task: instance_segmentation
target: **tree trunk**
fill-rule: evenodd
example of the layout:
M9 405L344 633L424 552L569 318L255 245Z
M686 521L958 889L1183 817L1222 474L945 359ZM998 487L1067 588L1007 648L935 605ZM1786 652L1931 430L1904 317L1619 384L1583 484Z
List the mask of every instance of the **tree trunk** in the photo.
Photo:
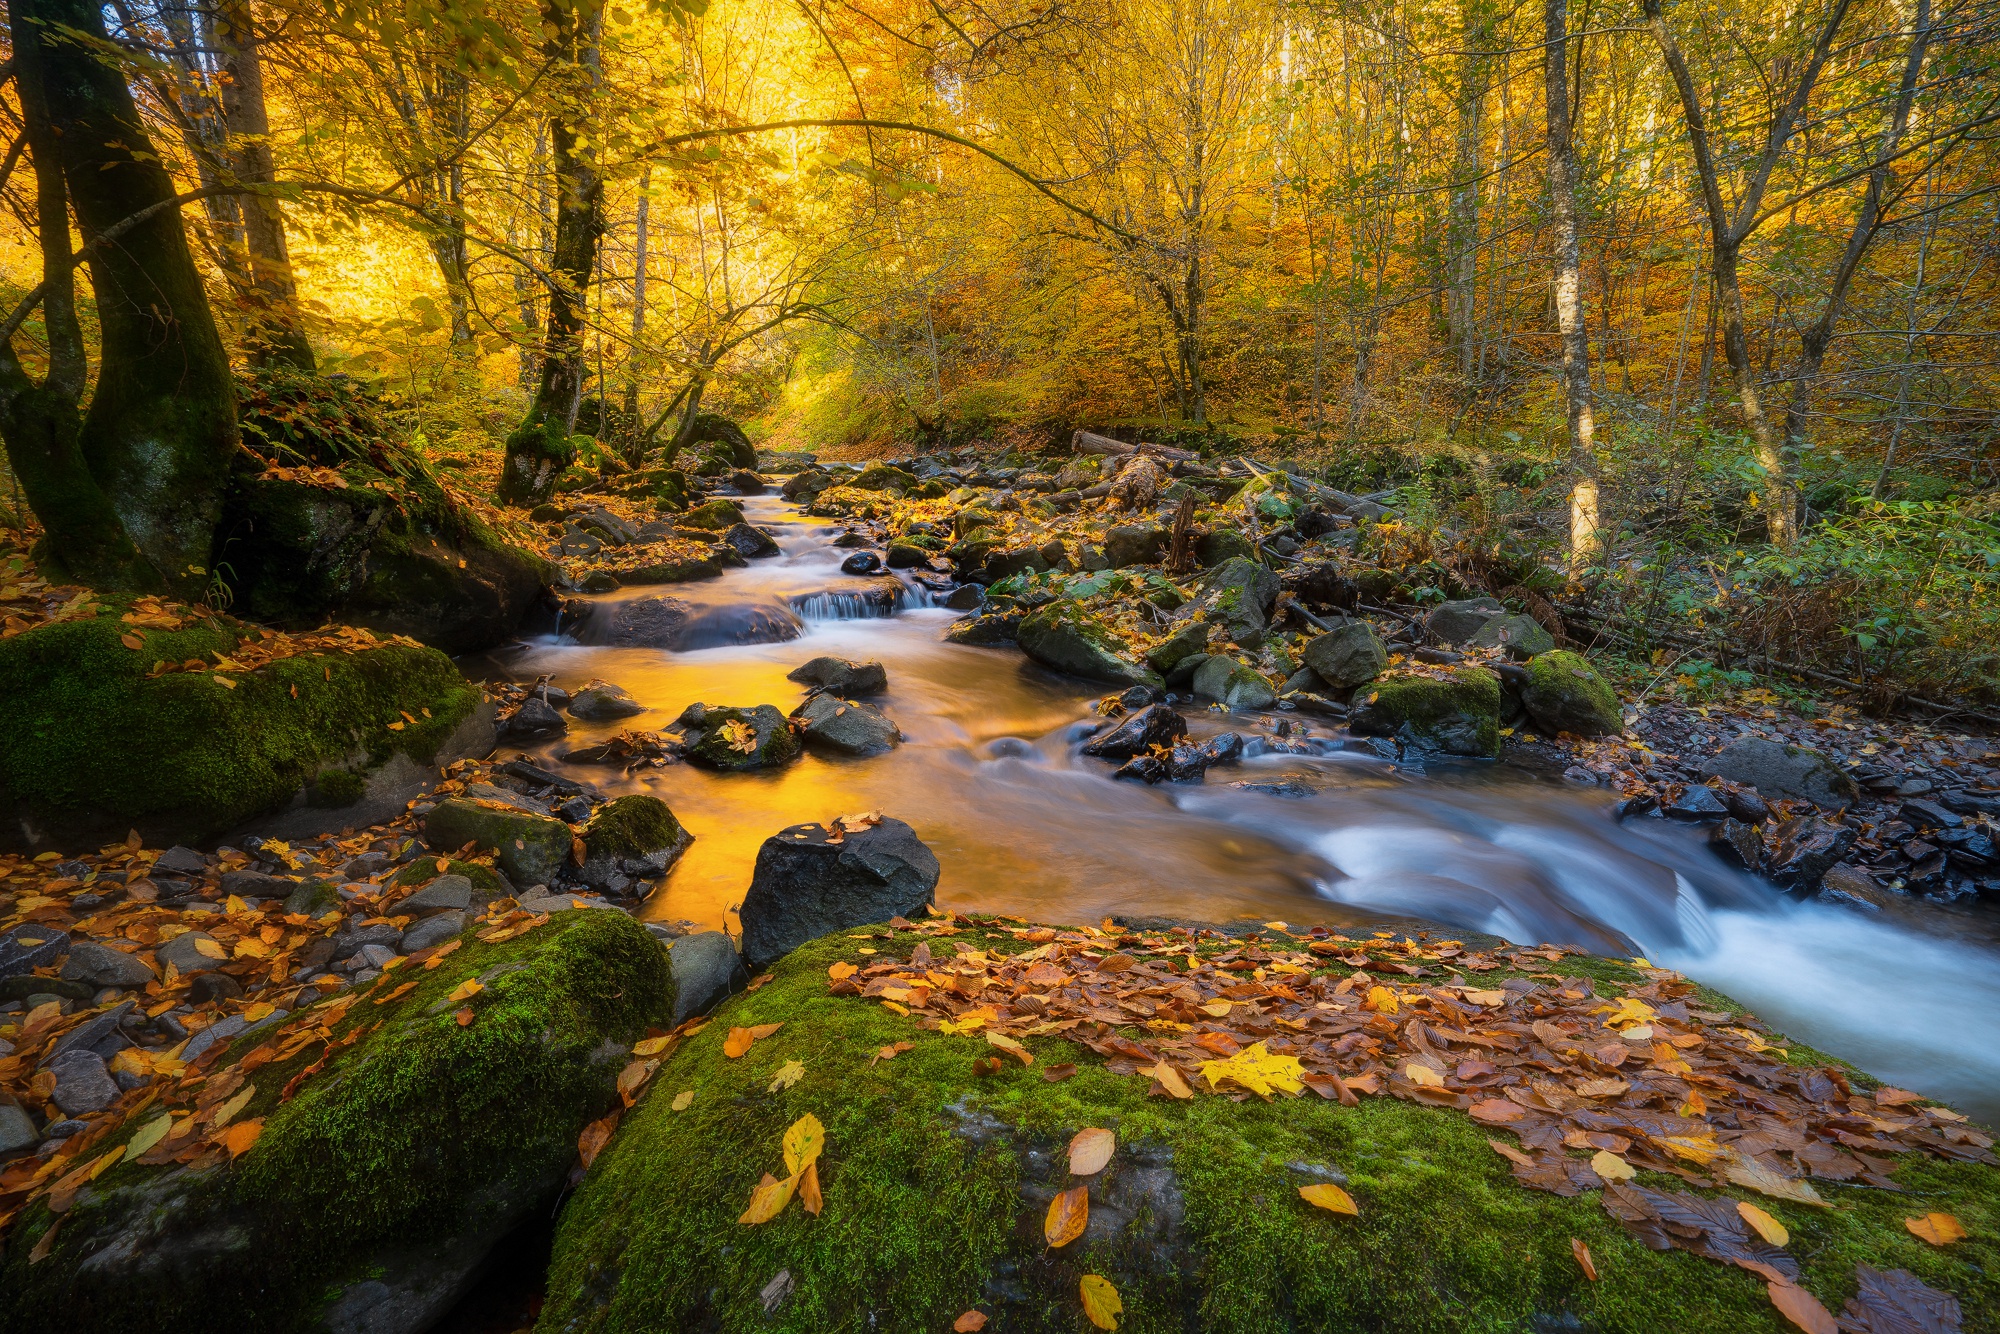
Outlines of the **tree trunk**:
M544 49L551 61L568 62L569 86L559 89L557 107L549 122L557 197L552 275L537 392L525 420L508 439L498 498L506 505L530 505L547 500L560 473L576 459L571 443L584 373L582 350L585 299L602 229L603 183L590 150L578 148L578 130L588 123L589 103L599 79L598 31L602 20L598 11L585 12L550 0L542 9L543 23L551 35Z
M1566 0L1545 0L1545 72L1548 172L1555 237L1555 295L1562 349L1562 377L1571 468L1575 476L1571 499L1569 568L1573 578L1602 561L1603 549L1586 317L1583 307L1579 230L1576 199L1577 164L1571 125L1567 71Z
M1715 277L1720 304L1724 355L1736 381L1740 408L1754 439L1757 459L1765 477L1759 494L1766 509L1767 536L1771 544L1782 549L1790 546L1796 538L1797 495L1779 439L1762 404L1757 372L1749 354L1738 270L1738 254L1735 245L1715 247Z
M1451 197L1445 247L1447 332L1450 352L1457 369L1461 402L1469 402L1474 395L1474 370L1479 212L1478 168L1483 104L1489 59L1478 52L1490 33L1489 21L1482 15L1476 18L1468 3L1461 26L1466 52L1462 53L1457 98L1457 129L1452 170L1455 188Z
M248 270L248 354L253 366L284 366L310 375L316 371L315 359L305 331L289 257L285 225L279 201L270 194L249 193L239 197ZM246 185L268 185L276 179L259 50L248 0L222 0L216 9L213 28L221 59L220 99L224 126L236 177Z
M175 186L153 151L122 73L99 54L109 46L99 8L88 0L12 0L18 62L25 47L38 67L39 96L57 147L78 225L87 243L130 216L158 209L89 259L100 327L102 365L80 436L86 464L153 573L127 573L121 582L163 582L193 596L207 584L214 532L238 441L233 377L175 205ZM69 27L100 46L40 40L42 25Z

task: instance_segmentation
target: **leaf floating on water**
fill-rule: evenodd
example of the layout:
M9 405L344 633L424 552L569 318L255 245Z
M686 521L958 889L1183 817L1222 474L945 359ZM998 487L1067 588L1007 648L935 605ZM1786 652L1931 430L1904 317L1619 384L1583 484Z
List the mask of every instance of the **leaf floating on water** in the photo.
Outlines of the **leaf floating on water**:
M1059 1248L1076 1240L1084 1234L1088 1219L1088 1187L1079 1186L1058 1193L1052 1200L1045 1218L1045 1237L1050 1248Z
M1580 1239L1572 1238L1570 1242L1573 1255L1587 1280L1593 1282L1597 1281L1598 1275L1590 1250Z
M1108 1129L1092 1127L1081 1131L1071 1140L1068 1151L1069 1169L1072 1175L1083 1176L1095 1175L1107 1166L1116 1150L1116 1134Z
M1789 1232L1781 1222L1764 1210L1754 1205L1740 1201L1735 1205L1740 1216L1766 1241L1775 1246L1786 1246L1789 1241Z
M1833 1316L1811 1293L1795 1284L1775 1281L1766 1285L1773 1306L1795 1326L1809 1334L1839 1334L1838 1326Z
M1942 1247L1964 1239L1968 1236L1967 1231L1957 1218L1949 1213L1934 1212L1921 1217L1905 1218L1906 1229L1920 1239L1934 1246Z
M1107 1280L1095 1274L1084 1275L1080 1282L1080 1294L1086 1317L1099 1329L1116 1330L1119 1316L1122 1312L1122 1302L1115 1287Z

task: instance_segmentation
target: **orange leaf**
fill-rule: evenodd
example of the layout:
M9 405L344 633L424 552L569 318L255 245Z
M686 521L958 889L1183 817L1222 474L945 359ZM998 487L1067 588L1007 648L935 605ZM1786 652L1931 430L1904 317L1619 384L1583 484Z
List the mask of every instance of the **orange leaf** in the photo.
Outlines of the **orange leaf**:
M1194 1096L1193 1091L1174 1067L1162 1060L1150 1072L1160 1088L1173 1098L1179 1100L1191 1100Z
M136 651L142 649L144 645L144 641L141 636L128 632L120 636L120 642L129 649Z
M1329 1183L1320 1183L1298 1188L1300 1197L1314 1206L1332 1212L1358 1217L1358 1208L1349 1194L1339 1186Z
M456 1011L454 1016L459 1026L468 1026L473 1022L475 1017L474 1012L471 1008L465 1007Z
M609 1141L618 1124L622 1110L615 1110L606 1116L587 1125L580 1135L578 1144L580 1160L587 1170Z
M1833 1317L1811 1293L1792 1283L1771 1282L1766 1285L1773 1306L1794 1325L1808 1334L1838 1334L1838 1327Z
M853 976L859 970L854 964L842 961L829 966L828 973L830 980L837 982Z
M798 1194L805 1212L813 1216L818 1216L824 1207L817 1174L816 1160L807 1164L802 1174Z
M1571 1246L1574 1257L1588 1280L1595 1282L1598 1276L1589 1248L1580 1240L1571 1238Z
M987 1041L990 1045L1018 1058L1026 1066L1031 1066L1034 1061L1033 1055L1020 1042L1004 1035L989 1031L985 1035Z
M748 1027L732 1027L725 1041L724 1054L731 1059L739 1058L748 1052L757 1040L770 1036L782 1027L782 1022Z
M1106 1330L1116 1330L1117 1318L1122 1312L1122 1303L1114 1286L1107 1280L1095 1274L1084 1275L1080 1282L1080 1294L1086 1316L1094 1326Z
M778 1216L790 1201L799 1181L799 1177L789 1177L781 1181L766 1173L756 1189L746 1210L739 1218L739 1223L753 1225L765 1223Z
M1505 1099L1486 1099L1472 1104L1468 1110L1474 1119L1487 1124L1507 1124L1521 1119L1527 1115L1526 1108Z
M1058 1193L1052 1200L1045 1219L1045 1235L1049 1246L1054 1249L1066 1245L1082 1236L1088 1222L1088 1200L1087 1187L1080 1186Z
M1071 1141L1068 1152L1070 1172L1074 1175L1083 1176L1093 1175L1103 1170L1113 1156L1116 1146L1116 1134L1110 1130L1092 1127L1080 1131Z
M988 1322L988 1317L976 1309L969 1309L960 1315L954 1322L952 1328L955 1334L974 1334L984 1328Z
M220 1141L233 1160L248 1151L258 1140L264 1127L264 1120L260 1117L232 1124L221 1134Z
M1535 1165L1535 1160L1519 1150L1501 1141L1489 1138L1488 1143L1491 1148L1511 1162L1524 1166L1531 1167Z
M1934 1212L1921 1217L1905 1219L1905 1226L1912 1234L1934 1246L1944 1246L1966 1238L1968 1233L1961 1223L1951 1214Z

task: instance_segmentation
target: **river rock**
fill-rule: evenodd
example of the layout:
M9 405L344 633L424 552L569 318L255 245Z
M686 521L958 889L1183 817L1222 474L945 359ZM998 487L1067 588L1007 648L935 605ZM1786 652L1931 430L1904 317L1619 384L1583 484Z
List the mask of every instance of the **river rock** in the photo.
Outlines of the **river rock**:
M757 473L746 469L737 469L727 475L725 484L740 496L753 496L765 494L766 486L765 480Z
M687 760L700 766L732 772L780 766L798 757L802 749L785 716L775 707L767 704L746 708L697 704L689 705L674 725L684 733Z
M781 549L774 539L763 531L745 523L740 523L731 526L723 535L722 542L743 557L753 559L773 557L780 554Z
M1197 620L1186 625L1165 640L1148 650L1145 660L1148 666L1165 677L1171 676L1185 659L1205 653L1210 628L1206 622Z
M1204 577L1199 595L1191 605L1191 614L1198 619L1215 620L1223 626L1231 641L1245 647L1254 647L1262 642L1280 586L1277 576L1254 560L1239 556L1228 559Z
M394 904L397 914L411 914L421 917L443 912L467 910L471 906L475 890L470 878L457 874L444 874L437 877L415 893Z
M78 941L73 947L60 973L61 978L85 982L95 987L137 988L157 979L153 970L137 957L92 941Z
M1616 695L1600 673L1583 656L1563 649L1540 654L1527 664L1528 680L1521 690L1521 700L1531 718L1541 729L1553 733L1567 732L1581 736L1615 735L1623 730L1623 721Z
M1833 824L1814 816L1789 821L1780 829L1776 849L1768 858L1767 874L1771 880L1783 887L1802 892L1810 892L1817 889L1826 872L1845 857L1856 841L1857 833L1852 827Z
M202 876L208 868L208 859L199 851L183 845L176 845L167 849L153 862L152 869L155 873L189 876Z
M1358 697L1349 725L1358 735L1392 737L1414 747L1458 755L1488 757L1498 755L1500 692L1498 679L1490 672L1476 668L1455 668L1446 679L1408 674L1395 674L1379 679L1363 698Z
M1122 525L1111 528L1104 536L1103 550L1111 568L1157 564L1164 558L1169 538L1168 530L1156 525Z
M1664 813L1671 818L1694 822L1728 819L1730 815L1729 808L1713 789L1704 785L1689 784L1681 795L1663 806Z
M496 810L460 796L443 800L425 816L423 830L426 845L437 854L449 856L471 842L477 852L494 852L499 870L516 886L550 883L569 860L573 833L566 822L516 807Z
M707 1013L733 992L747 985L749 976L736 946L724 932L708 930L676 938L668 947L675 989L675 998L671 1021L675 1027L691 1018Z
M693 613L692 606L679 599L658 595L650 595L628 599L613 605L604 627L605 642L610 646L670 649L677 646L682 632Z
M1301 653L1305 664L1319 679L1335 689L1353 689L1375 679L1387 667L1388 653L1371 625L1362 620L1350 620L1308 642Z
M208 971L227 959L228 951L214 937L199 931L190 931L174 937L157 948L155 958L162 970L172 967L183 977ZM202 953L201 946L205 943L214 950L214 954Z
M1045 572L1056 567L1057 560L1052 558L1047 547L993 551L986 555L977 575L978 580L989 585L1019 574Z
M840 567L841 572L848 575L863 576L879 574L883 568L882 560L879 554L871 550L855 551L842 561Z
M1733 818L1722 819L1709 832L1710 847L1726 860L1753 873L1762 872L1764 849L1760 833L1755 827Z
M513 715L501 723L501 734L511 739L536 739L565 735L569 724L550 704L539 698L531 697L525 701Z
M1193 547L1197 562L1203 569L1210 569L1233 559L1255 559L1256 551L1254 544L1235 529L1222 528L1203 534L1195 539Z
M620 686L601 680L592 680L578 690L570 699L568 709L572 716L589 721L606 721L633 716L645 711L645 706Z
M875 706L841 698L832 691L812 695L790 715L800 724L804 741L811 747L851 755L876 754L893 748L904 739L899 728Z
M941 870L936 857L904 821L886 818L869 828L846 832L839 843L830 842L831 832L819 824L795 825L767 839L759 850L751 885L740 908L745 963L758 970L806 941L851 927L916 915L930 904Z
M283 900L283 911L287 914L301 914L315 919L330 911L338 909L342 903L335 885L326 879L316 877L300 882Z
M635 880L656 880L671 869L695 839L676 818L667 804L656 797L640 794L620 797L599 808L583 832L584 860L576 875L595 889L622 892Z
M1470 642L1475 647L1503 649L1509 657L1524 661L1554 649L1556 645L1553 635L1532 617L1524 615L1492 617L1473 634Z
M880 491L895 489L907 492L918 486L918 479L908 471L891 465L878 463L869 466L847 484L859 490Z
M1762 738L1746 738L1730 743L1707 762L1706 773L1754 788L1766 799L1802 799L1824 808L1841 808L1853 802L1858 794L1854 780L1823 753Z
M982 586L975 584L965 584L953 589L945 598L942 604L946 609L958 611L977 610L985 601L985 591Z
M677 520L677 526L719 532L724 532L745 521L742 509L730 501L717 497L691 510Z
M10 1156L37 1144L42 1139L33 1119L9 1096L0 1094L0 1157Z
M1425 619L1425 633L1435 642L1443 644L1463 644L1469 642L1489 621L1505 615L1505 607L1495 598L1482 596L1475 598L1443 602L1432 610Z
M1245 712L1266 710L1276 702L1276 693L1262 673L1237 662L1225 653L1207 657L1193 675L1191 685L1195 695L1220 702L1231 711Z
M886 668L879 662L858 663L839 657L823 656L811 660L788 673L786 679L848 698L880 693L887 688Z
M91 1051L77 1050L66 1053L48 1066L55 1076L53 1100L66 1115L74 1117L103 1111L117 1101L121 1091L111 1076L104 1058Z
M1331 607L1352 610L1360 597L1358 586L1343 572L1339 561L1329 560L1306 566L1284 576L1282 581L1298 600L1313 606Z
M1202 782L1207 770L1216 764L1233 763L1241 758L1245 745L1244 736L1233 731L1220 734L1198 744L1183 743L1174 747L1167 762L1167 777L1174 782Z
M470 921L470 915L462 911L444 911L428 917L410 927L403 935L398 948L402 953L412 953L445 943L461 934Z
M1117 643L1094 617L1073 602L1056 601L1020 621L1015 638L1024 652L1039 664L1067 674L1118 685L1162 686L1161 678L1151 670L1123 657Z
M959 620L946 631L945 640L955 644L984 647L1001 647L1015 644L1020 627L1024 619L1022 613L1010 612L991 612Z
M1150 752L1155 746L1170 747L1187 733L1186 721L1169 705L1156 703L1139 709L1084 745L1082 753L1099 758L1124 760Z
M1846 862L1831 866L1824 874L1819 892L1814 896L1816 902L1866 913L1880 912L1897 899L1896 892L1881 887L1862 867Z

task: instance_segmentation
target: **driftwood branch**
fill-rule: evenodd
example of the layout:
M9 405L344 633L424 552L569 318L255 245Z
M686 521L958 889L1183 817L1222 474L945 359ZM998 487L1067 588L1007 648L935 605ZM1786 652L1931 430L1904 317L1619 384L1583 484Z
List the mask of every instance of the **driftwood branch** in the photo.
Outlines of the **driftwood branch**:
M1071 447L1073 452L1102 455L1122 455L1141 453L1172 461L1193 461L1199 457L1192 451L1146 442L1128 443L1079 429L1073 433Z

